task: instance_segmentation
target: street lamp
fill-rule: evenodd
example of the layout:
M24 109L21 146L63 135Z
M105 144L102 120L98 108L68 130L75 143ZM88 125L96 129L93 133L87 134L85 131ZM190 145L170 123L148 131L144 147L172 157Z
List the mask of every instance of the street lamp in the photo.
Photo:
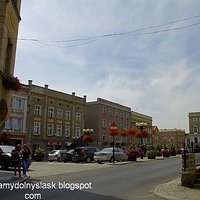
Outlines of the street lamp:
M141 130L141 132L147 127L147 123L145 122L136 122L136 124L135 124L137 128ZM143 138L141 135L141 159L143 159L143 152L142 148L143 144Z
M88 145L88 138L89 138L92 133L93 135L94 129L91 129L87 128L89 129L84 129L82 130L84 134L82 135L88 137L86 138L87 140L87 147Z

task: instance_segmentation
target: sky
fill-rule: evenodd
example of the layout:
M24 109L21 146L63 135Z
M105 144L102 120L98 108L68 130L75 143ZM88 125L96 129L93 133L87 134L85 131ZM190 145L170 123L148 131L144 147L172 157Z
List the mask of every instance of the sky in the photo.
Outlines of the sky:
M86 94L88 102L95 101L100 97L129 107L134 111L150 116L153 120L153 125L157 125L159 129L176 128L185 129L187 133L189 129L188 112L200 112L200 65L200 0L98 0L36 0L32 1L22 0L21 11L21 20L19 30L16 59L15 74L23 84L28 84L28 80L33 80L33 84L41 86L48 84L49 88L70 94L74 92L82 98Z

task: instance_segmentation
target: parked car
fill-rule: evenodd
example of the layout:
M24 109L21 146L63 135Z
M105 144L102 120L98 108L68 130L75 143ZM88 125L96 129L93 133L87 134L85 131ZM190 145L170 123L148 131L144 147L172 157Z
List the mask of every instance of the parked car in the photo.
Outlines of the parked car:
M92 161L94 161L94 153L100 151L97 147L91 147L85 146L87 147L80 147L76 148L73 156L72 157L72 161L75 162L79 162L83 161L89 163Z
M72 149L68 150L69 151L63 153L61 157L61 160L64 162L68 162L72 161L72 156L74 155L75 151L75 149Z
M95 162L101 163L105 161L113 162L113 148L104 148L104 149L98 152L95 152L94 158ZM118 161L127 160L128 158L127 154L125 153L123 149L119 148L114 147L116 148L114 148L114 152L115 160Z
M6 170L10 167L14 167L12 166L11 157L11 153L14 148L15 148L14 146L4 145L0 145L0 163L1 169L6 169ZM27 163L28 165L28 169L31 164L31 158L29 158Z
M48 161L52 162L55 161L61 162L62 161L62 157L63 153L66 153L68 151L66 150L52 150L48 155Z
M12 150L16 147L12 146L4 145L0 145L0 165L2 169L9 169L7 168L12 167L11 156L11 154Z

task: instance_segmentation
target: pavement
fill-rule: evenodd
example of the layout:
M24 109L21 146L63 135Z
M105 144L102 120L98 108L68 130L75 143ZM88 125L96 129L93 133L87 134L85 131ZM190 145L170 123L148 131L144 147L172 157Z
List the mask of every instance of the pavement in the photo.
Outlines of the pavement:
M190 188L181 185L181 178L178 178L171 181L170 181L158 186L154 191L154 195L164 199L175 200L199 200L200 198L200 187ZM112 167L112 165L119 165L128 164L131 162L119 162L112 164L112 163L104 165L99 165L95 163L82 164L78 164L74 165L74 163L68 163L65 167L67 166L68 168L67 172L72 173L70 172L81 171L91 169L97 169L103 167L103 168L108 167ZM6 171L0 170L0 184L2 183L17 182L22 182L26 180L27 179L16 177L14 177L14 175L13 171ZM43 162L39 163L35 162L32 162L32 167L30 167L36 169L34 170L30 170L28 174L35 178L40 177L40 174L36 174L41 166L42 165L44 167L48 165L48 162ZM51 166L54 167L63 167L63 163L57 163L57 165L52 164ZM145 162L149 160L145 158L143 159L138 158L140 159L137 159L137 162ZM51 167L48 166L49 169L47 174L44 175L52 175L52 171ZM161 158L157 158L159 159L163 159L162 156ZM38 166L38 170L37 169Z

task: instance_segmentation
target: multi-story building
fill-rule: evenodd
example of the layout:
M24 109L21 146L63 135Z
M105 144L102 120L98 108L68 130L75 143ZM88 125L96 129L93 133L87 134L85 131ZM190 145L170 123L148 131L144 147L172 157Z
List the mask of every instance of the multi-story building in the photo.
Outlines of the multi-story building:
M178 149L183 148L185 140L185 130L181 129L160 129L159 132L155 138L155 144L159 144L163 146L170 144L172 144Z
M187 144L190 144L191 146L191 143L195 144L199 144L200 142L200 112L192 112L188 114L189 120L189 134L187 136Z
M97 101L89 102L87 103L86 108L86 115L85 128L90 128L94 129L94 143L93 145L97 146L101 146L104 144L108 144L112 142L112 138L109 134L110 128L111 123L114 122L116 123L118 130L126 130L131 127L131 108L101 98L97 98ZM125 139L118 136L117 135L116 140L117 141L121 141ZM122 141L125 142L127 141Z
M73 91L72 95L49 89L47 84L43 87L33 85L31 80L29 80L29 84L26 86L22 86L27 89L28 97L28 109L27 122L28 140L33 146L33 151L39 146L47 150L47 152L53 149L59 149L71 145L75 138L80 138L82 131L84 127L84 120L86 109L86 95L82 98L74 95L76 94Z
M27 114L27 93L22 91L19 92L13 91L11 97L11 105L9 105L11 108L10 114L6 122L5 123L5 127L3 131L4 135L9 141L8 143L12 145L20 144L22 145L27 142L27 130L26 126Z
M12 76L14 72L14 68L17 42L18 30L19 23L21 19L20 16L20 12L21 0L0 0L0 132L4 127L4 123L9 115L9 111L10 107L8 106L10 99L11 95L9 89L5 87L4 83Z
M136 125L137 122L143 122L147 123L147 127L145 127L145 131L146 129L148 133L148 138L143 138L143 143L146 144L151 144L152 142L152 117L147 115L142 114L137 112L132 111L131 114L132 112L131 123L131 127L133 128L137 128ZM134 143L136 144L140 144L141 140L139 139L134 138Z

